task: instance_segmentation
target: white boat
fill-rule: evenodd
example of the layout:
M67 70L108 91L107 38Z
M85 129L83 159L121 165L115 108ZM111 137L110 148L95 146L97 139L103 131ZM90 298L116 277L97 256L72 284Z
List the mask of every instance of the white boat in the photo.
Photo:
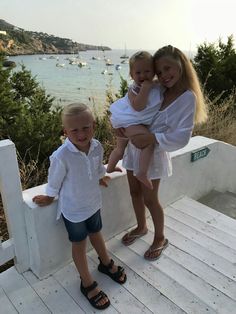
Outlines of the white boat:
M123 64L128 64L129 62L129 60L127 59L125 59L120 62Z
M108 70L106 69L102 71L101 74L107 74L108 72Z
M63 63L56 63L56 67L65 67L65 64Z
M120 70L121 69L121 65L117 64L115 67L116 70Z
M110 62L106 62L106 66L110 66L114 65L114 62L113 64L110 60Z
M83 61L79 61L78 64L79 67L82 67L87 66L87 62Z
M99 57L94 56L90 59L95 60L101 60L101 58Z
M124 54L119 57L122 59L128 59L129 57L127 54L126 44L125 47Z

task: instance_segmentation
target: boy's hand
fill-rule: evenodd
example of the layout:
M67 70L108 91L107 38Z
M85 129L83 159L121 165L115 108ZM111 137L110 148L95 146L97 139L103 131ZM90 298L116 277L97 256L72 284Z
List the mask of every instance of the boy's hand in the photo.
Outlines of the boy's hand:
M55 197L51 197L46 195L36 195L38 196L34 196L32 199L32 201L36 203L37 205L41 206L45 206L49 205L53 202L54 198Z
M99 185L106 187L108 187L108 182L110 179L110 177L108 176L104 176L103 178L99 179Z

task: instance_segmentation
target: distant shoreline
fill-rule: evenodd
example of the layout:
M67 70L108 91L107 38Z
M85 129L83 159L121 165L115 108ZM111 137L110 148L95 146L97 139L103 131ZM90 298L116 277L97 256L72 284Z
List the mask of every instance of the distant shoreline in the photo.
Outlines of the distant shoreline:
M77 53L69 52L61 52L57 53L53 52L44 52L28 53L18 53L8 54L6 55L10 57L17 56L26 56L37 55L35 56L40 55L56 55L54 56L61 55L66 55L64 54L73 55L77 55L81 52L92 51L111 51L112 49L108 48L110 49L105 49L101 50L93 49L81 50Z

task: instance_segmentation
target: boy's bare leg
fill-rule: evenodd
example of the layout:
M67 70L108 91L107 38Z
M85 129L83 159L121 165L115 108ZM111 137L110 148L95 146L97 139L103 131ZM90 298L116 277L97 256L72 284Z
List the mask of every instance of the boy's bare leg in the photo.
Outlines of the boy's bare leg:
M86 254L86 239L80 242L72 242L72 254L73 260L81 278L83 286L86 287L90 286L94 281L89 271L88 266ZM88 294L88 298L90 298L96 295L102 290L97 287L96 288L89 292ZM103 305L107 303L109 298L105 297L98 302L98 305Z
M119 160L123 158L124 153L126 146L128 142L128 139L120 137L117 137L116 147L111 153L109 157L109 159L107 167L107 173L110 173L115 171L115 168Z
M150 189L153 189L152 180L148 179L147 174L150 162L152 158L154 149L154 145L148 145L140 151L139 165L139 169L137 174L136 175L137 179ZM133 125L135 126L130 126L125 129L125 134L128 138L139 134L145 134L149 133L149 131L145 126L141 125Z
M111 259L109 256L106 248L104 239L101 232L99 231L100 232L92 233L89 236L91 243L96 251L101 260L101 262L105 265L109 265ZM118 267L114 264L112 268L111 269L111 273L115 273L118 269ZM123 281L125 277L125 273L124 272L120 278L121 281Z

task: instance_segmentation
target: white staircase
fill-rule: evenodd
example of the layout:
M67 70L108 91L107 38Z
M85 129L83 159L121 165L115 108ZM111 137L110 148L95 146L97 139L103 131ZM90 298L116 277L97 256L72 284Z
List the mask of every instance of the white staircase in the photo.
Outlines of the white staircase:
M153 223L148 219L149 233L128 247L123 246L120 240L125 231L109 240L106 244L113 259L125 267L128 278L127 282L123 287L117 284L107 277L97 271L97 256L93 250L89 252L89 264L95 278L101 287L108 295L111 301L111 305L104 313L156 313L163 314L194 313L198 314L209 313L231 314L236 312L236 220L229 217L209 207L187 197L183 197L165 208L165 231L170 243L169 247L164 251L162 256L158 261L148 262L142 257L145 251L151 243L153 238ZM20 275L14 267L0 274L0 314L14 313L33 314L40 313L95 313L88 303L79 291L79 277L73 264L71 263L46 279L40 281L30 270Z

